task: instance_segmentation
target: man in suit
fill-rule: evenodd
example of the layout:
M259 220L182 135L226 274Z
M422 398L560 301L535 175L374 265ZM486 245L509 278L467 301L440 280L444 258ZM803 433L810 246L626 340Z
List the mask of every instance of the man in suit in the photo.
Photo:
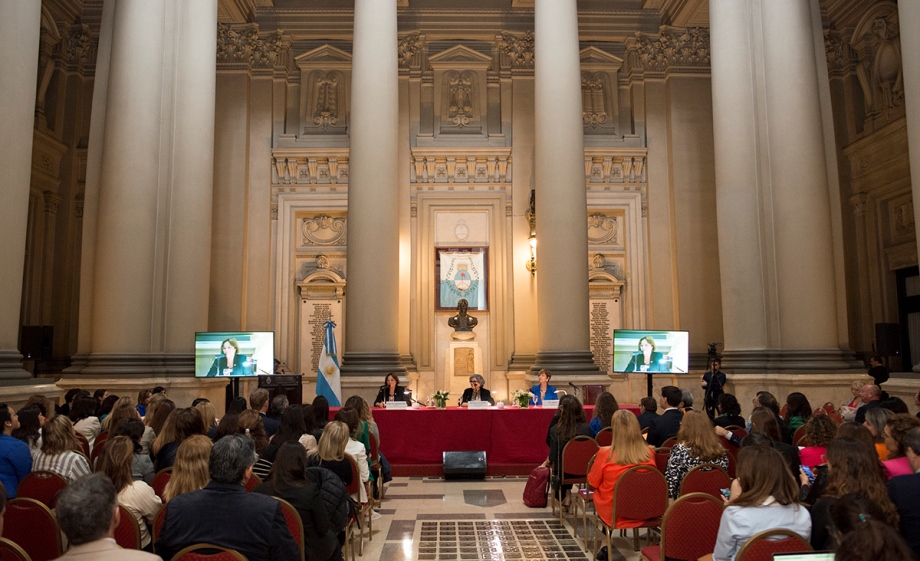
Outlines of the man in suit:
M151 561L160 560L158 556L141 551L123 549L114 540L114 532L120 521L116 490L110 479L101 472L77 478L60 494L56 509L57 520L72 547L58 560L77 561Z
M269 391L263 388L256 388L250 392L249 401L251 408L259 412L261 418L268 438L271 438L277 431L280 425L280 421L272 418L267 415L269 407Z
M683 413L680 409L683 398L682 392L680 388L673 386L666 386L661 389L662 404L665 408L662 414L654 418L649 420L649 429L647 435L647 440L648 444L659 448L669 437L676 436L679 431Z
M891 499L898 511L900 518L900 530L902 535L916 554L920 557L920 472L920 432L920 428L913 428L904 438L907 457L914 474L897 476L888 481L888 488Z
M854 421L861 426L865 421L866 412L871 409L880 407L881 403L881 391L878 386L871 384L867 384L860 390L861 400L865 403L857 410Z
M301 558L300 548L291 535L281 509L281 504L270 496L247 492L242 483L250 478L257 457L252 439L238 434L222 437L212 448L209 461L210 483L203 489L178 495L167 503L165 519L155 547L156 553L166 559L170 559L183 548L198 543L209 543L238 551L250 561L284 561Z

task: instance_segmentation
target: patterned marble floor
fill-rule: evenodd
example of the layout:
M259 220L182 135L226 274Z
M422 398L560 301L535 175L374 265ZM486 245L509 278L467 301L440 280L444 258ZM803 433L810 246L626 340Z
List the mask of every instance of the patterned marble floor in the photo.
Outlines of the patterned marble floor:
M512 560L558 560L589 561L594 559L594 551L583 550L581 519L578 523L578 537L574 537L570 518L561 524L548 507L540 509L526 507L521 499L526 477L499 477L476 481L446 481L435 478L394 478L389 486L380 510L382 518L373 522L373 540L365 539L363 559L386 561L404 561L415 560L448 561L479 560L489 561ZM610 557L610 561L637 561L641 556L632 550L631 540L618 538L613 541L617 551Z

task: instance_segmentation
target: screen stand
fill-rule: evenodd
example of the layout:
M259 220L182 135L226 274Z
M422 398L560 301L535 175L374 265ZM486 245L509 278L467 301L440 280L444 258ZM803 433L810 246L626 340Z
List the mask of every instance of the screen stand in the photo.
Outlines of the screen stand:
M239 381L240 381L238 377L232 377L226 387L226 401L225 410L229 409L230 406L233 400L239 396Z
M651 372L647 372L647 396L649 397L653 397L653 376Z

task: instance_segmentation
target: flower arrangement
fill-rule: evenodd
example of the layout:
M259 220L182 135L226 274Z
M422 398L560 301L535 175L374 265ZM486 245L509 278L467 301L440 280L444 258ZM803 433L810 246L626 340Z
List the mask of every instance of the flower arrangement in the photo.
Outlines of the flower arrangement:
M433 400L437 408L442 409L446 408L447 400L449 396L449 392L444 390L438 390L432 395L430 399Z
M527 390L522 390L518 389L520 390L515 390L512 394L512 398L514 402L518 407L523 408L527 408L534 397L534 394Z

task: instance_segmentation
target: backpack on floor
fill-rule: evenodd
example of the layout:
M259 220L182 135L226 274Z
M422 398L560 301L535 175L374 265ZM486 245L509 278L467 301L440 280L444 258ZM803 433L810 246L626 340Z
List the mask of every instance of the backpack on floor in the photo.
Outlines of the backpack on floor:
M523 495L523 500L526 506L530 507L541 508L545 507L547 503L547 491L549 480L549 467L538 466L532 470L526 483Z

